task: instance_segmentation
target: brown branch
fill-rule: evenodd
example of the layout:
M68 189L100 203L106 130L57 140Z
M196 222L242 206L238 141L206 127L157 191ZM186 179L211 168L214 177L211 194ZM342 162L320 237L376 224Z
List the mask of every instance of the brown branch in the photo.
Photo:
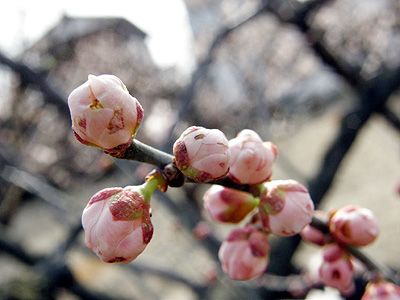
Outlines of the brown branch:
M386 106L385 106L380 113L382 114L389 123L390 124L397 130L400 132L400 118L392 111Z
M0 52L0 64L6 65L13 71L19 75L21 79L21 84L32 84L38 87L44 94L47 98L50 103L55 105L63 115L69 117L70 115L66 100L59 93L53 89L43 76L25 64L16 62L9 58L7 56Z
M129 148L122 152L115 155L110 154L110 155L120 159L134 160L135 161L146 163L153 165L157 167L162 168L169 164L173 162L174 156L165 152L152 147L134 139L131 144Z

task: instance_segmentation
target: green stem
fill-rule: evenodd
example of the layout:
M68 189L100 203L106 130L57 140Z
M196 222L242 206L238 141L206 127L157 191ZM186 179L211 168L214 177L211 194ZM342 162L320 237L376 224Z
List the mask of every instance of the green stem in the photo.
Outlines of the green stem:
M165 186L167 184L165 179L164 178L159 172L155 172L152 176L147 179L144 184L141 185L140 189L146 201L146 202L150 202L151 195L152 195L157 188L161 188Z

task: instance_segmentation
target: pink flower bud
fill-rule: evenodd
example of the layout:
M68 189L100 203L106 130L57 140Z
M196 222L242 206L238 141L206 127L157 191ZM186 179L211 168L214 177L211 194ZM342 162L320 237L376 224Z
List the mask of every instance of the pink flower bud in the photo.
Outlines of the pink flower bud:
M82 217L82 224L85 231L85 240L86 246L94 251L104 262L113 263L121 262L127 263L133 260L142 253L152 237L153 231L153 226L150 219L150 205L141 190L141 186L130 186L123 188L109 188L101 190L92 197L83 212Z
M306 225L300 233L302 239L306 241L320 246L323 246L332 239L327 235L325 234L316 228L310 225ZM319 210L315 210L314 212L314 216L327 223L329 218L327 213L324 212Z
M260 201L260 212L263 224L267 230L269 230L274 234L281 236L291 236L298 233L307 225L311 222L314 206L307 189L301 184L293 180L276 180L264 183L261 188Z
M115 152L119 152L129 147L143 119L143 110L137 99L131 96L125 86L120 79L113 75L99 75L101 76L88 75L88 81L83 84L72 91L68 98L68 103L70 110L72 122L72 128L78 141L86 145L95 146L111 153Z
M396 187L397 194L400 196L400 180L399 180Z
M353 290L354 286L353 278L354 274L354 269L350 259L350 255L342 248L336 244L332 244L325 247L323 254L323 261L319 269L319 275L322 282L326 285L337 289L340 291L348 294Z
M390 282L382 281L378 281L380 282L372 282L367 285L365 292L361 300L400 300L400 287Z
M236 138L230 140L229 145L231 153L231 164L229 173L229 177L231 180L240 184L249 184L254 185L259 184L269 179L272 174L273 165L278 153L276 146L270 142L263 142L257 133L249 129L245 129L238 134Z
M203 197L204 205L214 220L219 222L238 223L244 219L258 204L259 200L249 193L217 185L212 185L206 192Z
M193 229L193 231L192 231L195 237L200 241L205 239L212 234L212 229L209 223L208 223L204 221L199 221Z
M229 171L230 159L230 153L228 143L228 141L223 133L217 129L208 129L196 126L192 126L185 130L179 138L174 144L173 148L173 152L177 166L182 173L194 180L198 182L207 182L218 179L226 175Z
M377 237L379 233L379 226L376 218L371 210L353 205L348 205L337 211L333 214L329 223L329 227L332 234L339 243L348 244L356 246L365 246L373 242Z
M223 271L233 280L248 280L264 273L267 267L269 259L270 247L266 234L257 230L250 226L245 227L247 228L233 230L221 246L218 255L221 262Z

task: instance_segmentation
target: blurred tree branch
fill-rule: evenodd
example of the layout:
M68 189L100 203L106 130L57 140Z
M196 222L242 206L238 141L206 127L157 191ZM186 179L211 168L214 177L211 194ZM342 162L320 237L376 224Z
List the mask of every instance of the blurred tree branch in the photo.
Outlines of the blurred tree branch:
M309 44L310 47L326 66L331 67L334 72L344 78L350 85L355 86L361 84L363 80L359 69L351 66L345 62L338 59L335 56L323 43L323 33L314 30L308 23L308 19L310 15L324 5L333 1L331 0L313 0L302 2L295 0L286 1L276 0L263 0L265 7L265 11L273 15L277 18L284 24L291 24L296 26L304 35Z
M16 62L6 56L4 53L0 52L0 63L7 66L16 73L18 74L21 80L21 85L26 85L30 84L34 85L40 89L43 93L47 99L49 103L54 104L59 110L62 115L69 118L69 110L66 102L64 98L56 91L55 91L42 75L35 71L25 64Z

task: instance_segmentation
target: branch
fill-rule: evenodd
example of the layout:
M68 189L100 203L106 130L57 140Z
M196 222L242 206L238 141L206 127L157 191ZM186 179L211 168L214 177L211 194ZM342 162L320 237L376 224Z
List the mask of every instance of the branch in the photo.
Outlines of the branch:
M207 54L203 60L199 63L195 70L192 74L190 83L180 98L181 105L178 112L178 116L174 126L172 126L168 135L172 136L179 122L184 114L188 112L189 108L194 97L195 90L196 86L199 81L207 72L209 68L213 61L215 52L218 48L221 43L233 32L257 17L263 13L265 9L265 5L263 5L252 14L249 16L247 16L242 20L233 25L221 28L219 33L215 36L208 50ZM163 149L168 149L173 145L168 140Z
M358 86L363 80L359 73L359 69L352 66L344 61L340 61L322 42L322 33L316 31L310 27L307 21L311 13L321 6L331 1L332 0L318 0L308 1L304 4L299 1L290 1L294 3L289 8L289 4L284 8L281 0L264 0L266 4L265 10L271 13L281 21L282 23L295 25L304 35L309 43L310 47L314 52L322 61L326 65L330 67L339 75L346 79L347 82L354 86Z
M366 82L364 86L358 88L360 99L360 103L342 119L341 126L338 135L326 153L321 165L320 169L308 183L308 188L316 208L321 203L324 197L333 184L336 174L344 159L357 137L363 127L374 113L378 113L382 110L389 98L398 88L400 84L400 68L393 70L383 70L380 74ZM292 237L281 239L274 250L273 248L271 252L271 263L269 266L269 272L279 275L287 275L294 269L290 262L301 240L299 234Z
M0 172L0 177L10 183L16 186L37 196L41 200L45 202L54 208L59 220L68 225L72 225L74 221L67 211L67 206L75 205L76 203L70 196L55 188L39 177L18 169L18 168L7 165L4 165Z
M386 106L382 109L381 113L392 126L400 132L400 118L392 111Z
M59 111L65 116L69 118L70 114L67 104L64 98L60 96L60 94L53 89L43 76L36 72L25 64L15 62L0 52L0 64L3 64L7 66L12 70L20 75L21 80L22 84L31 84L35 85L47 96L49 103L51 103L58 107Z
M76 239L80 230L80 221L79 224L73 228L67 241L53 253L48 256L38 256L27 253L22 246L14 242L10 242L8 238L1 233L0 234L0 253L4 252L14 257L29 266L33 267L33 271L40 275L44 285L43 293L51 299L56 287L60 287L64 288L83 299L105 299L103 300L113 299L110 296L89 290L77 281L69 267L64 261L65 250L69 248Z
M42 258L34 255L28 254L19 244L12 242L10 242L8 238L2 233L0 233L0 252L4 252L9 254L13 256L22 262L28 265L28 266L32 266L39 262Z
M117 158L122 159L132 160L136 161L150 164L160 168L162 168L169 164L173 162L174 156L165 152L152 147L141 142L135 139L134 139L131 144L129 148L128 148L122 153L115 155L111 155Z

